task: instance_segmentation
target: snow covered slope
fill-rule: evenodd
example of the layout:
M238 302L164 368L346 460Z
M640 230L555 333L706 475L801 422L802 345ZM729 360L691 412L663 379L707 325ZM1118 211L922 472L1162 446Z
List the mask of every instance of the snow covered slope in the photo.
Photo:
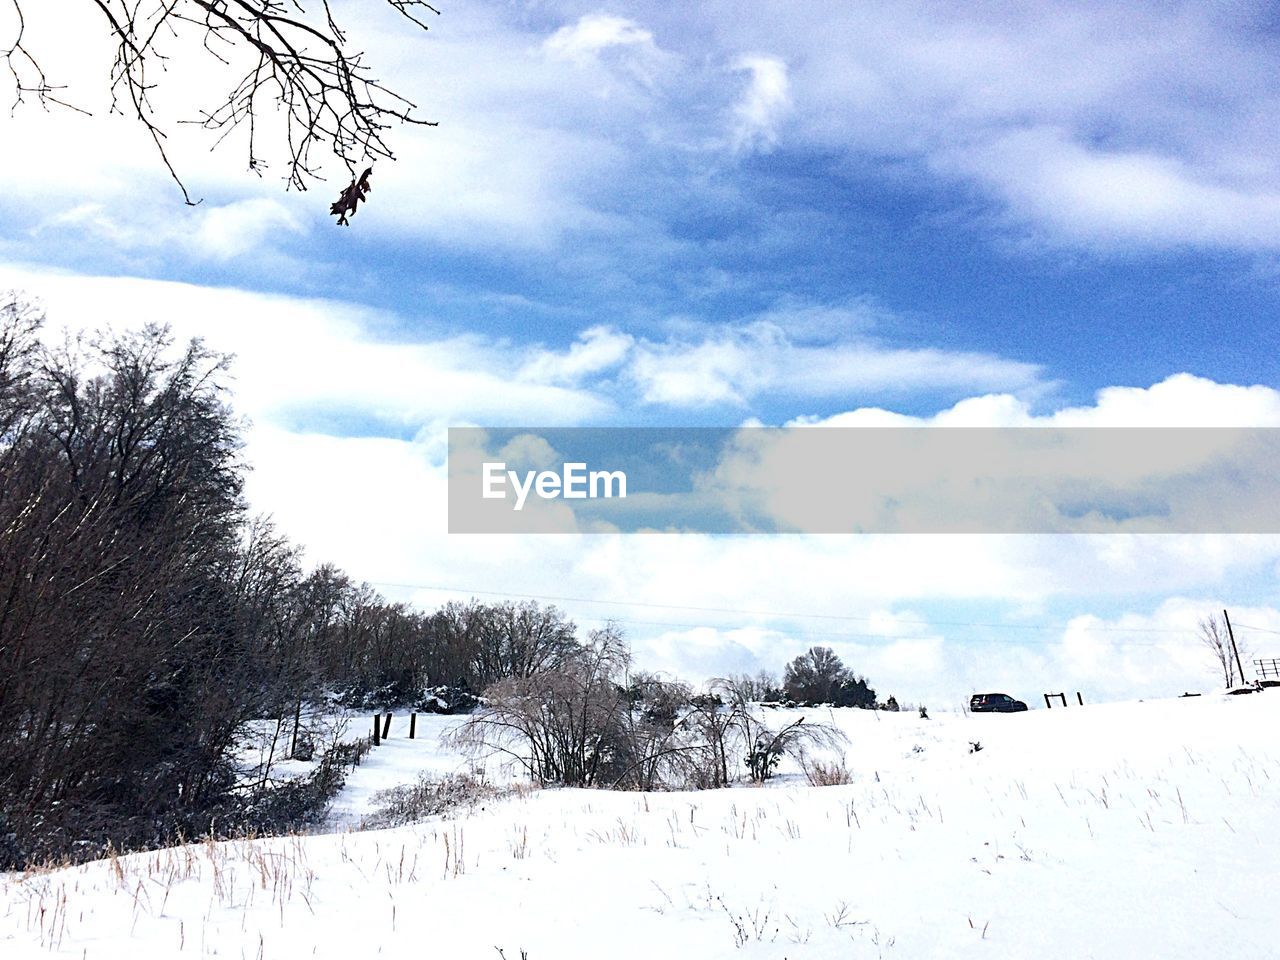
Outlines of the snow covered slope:
M0 957L190 958L428 957L548 960L607 958L1198 958L1228 949L1235 958L1280 956L1280 901L1273 888L1280 853L1280 690L1251 696L1198 698L1032 711L1026 714L934 717L854 711L777 711L775 727L797 714L838 724L848 735L849 785L814 788L791 769L771 785L700 793L636 794L565 790L527 791L458 816L397 829L191 846L0 880ZM340 824L357 824L374 790L413 779L421 768L441 772L468 767L428 737L411 742L394 737L355 772L334 813ZM456 720L434 718L427 725L435 735Z

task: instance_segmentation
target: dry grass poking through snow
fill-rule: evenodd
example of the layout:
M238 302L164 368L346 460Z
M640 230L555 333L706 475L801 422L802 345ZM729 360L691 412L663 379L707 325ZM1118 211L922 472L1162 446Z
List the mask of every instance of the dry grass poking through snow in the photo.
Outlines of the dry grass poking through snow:
M847 784L853 782L853 774L847 766L843 758L839 758L832 760L826 760L809 756L801 756L798 760L799 766L810 786L831 786Z
M219 956L285 960L316 957L430 956L556 960L671 957L812 958L964 958L1199 957L1217 941L1230 940L1233 958L1271 958L1280 929L1269 881L1280 854L1280 747L1274 741L1280 694L1235 701L1132 704L1002 717L891 718L836 714L852 740L846 758L817 758L842 784L813 788L804 770L785 771L778 786L653 795L547 789L485 798L414 825L376 831L192 845L0 880L0 954L7 960L55 956L99 960ZM985 746L977 755L966 748L976 738Z
M374 829L412 824L434 817L463 815L481 805L505 797L524 794L532 788L524 784L497 784L468 773L439 776L420 774L415 782L385 789L372 794L374 809L363 821L364 828Z

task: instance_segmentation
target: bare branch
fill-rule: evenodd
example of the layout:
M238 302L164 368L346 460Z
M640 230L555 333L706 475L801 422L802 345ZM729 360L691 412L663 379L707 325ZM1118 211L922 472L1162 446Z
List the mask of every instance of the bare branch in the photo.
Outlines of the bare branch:
M247 168L260 174L267 164L260 150L266 118L279 119L282 129L269 137L286 155L284 178L289 187L302 190L321 177L321 159L312 153L320 146L332 151L354 179L358 169L376 158L395 159L385 134L395 124L436 125L415 115L416 105L372 76L361 52L350 49L346 32L338 24L326 0L117 0L87 0L101 13L116 48L109 78L112 111L135 117L148 133L166 169L188 204L193 202L168 152L167 122L152 101L153 92L167 79L163 74L169 55L161 46L199 40L198 50L233 78L227 92L181 123L196 123L216 134L215 147L238 127L247 131ZM42 105L72 106L60 97L29 47L22 0L8 0L17 14L15 34L0 52L15 89L14 109L31 95ZM422 0L386 0L389 6L419 29L428 30L427 16L440 11Z
M63 88L50 84L43 70L25 45L26 23L19 0L10 0L16 16L17 25L12 41L9 46L0 50L6 68L12 77L16 97L11 107L11 116L24 101L27 94L34 94L41 106L47 108L51 104L67 108L86 115L88 112L60 98L55 93Z

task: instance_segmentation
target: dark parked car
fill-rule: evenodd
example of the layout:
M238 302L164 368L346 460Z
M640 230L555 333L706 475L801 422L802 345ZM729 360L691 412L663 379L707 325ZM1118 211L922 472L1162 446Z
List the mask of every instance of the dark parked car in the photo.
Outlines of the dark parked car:
M985 694L973 694L970 703L970 712L1019 712L1028 710L1027 704L1002 693L989 693Z

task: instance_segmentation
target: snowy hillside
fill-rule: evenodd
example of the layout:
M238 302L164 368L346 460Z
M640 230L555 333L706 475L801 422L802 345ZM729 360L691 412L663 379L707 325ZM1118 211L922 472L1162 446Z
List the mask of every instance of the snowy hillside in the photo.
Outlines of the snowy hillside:
M983 716L892 714L858 711L778 711L769 717L775 727L798 715L836 723L848 734L849 785L811 788L793 766L768 785L698 793L639 794L572 790L524 790L448 818L387 830L353 832L378 789L471 766L435 740L456 718L429 718L414 742L394 736L355 771L334 810L335 831L324 835L190 846L0 880L0 955L5 958L316 957L429 957L548 960L663 957L822 958L1198 958L1227 948L1237 958L1274 957L1280 947L1280 911L1272 885L1280 850L1280 690L1242 697L1215 696Z

